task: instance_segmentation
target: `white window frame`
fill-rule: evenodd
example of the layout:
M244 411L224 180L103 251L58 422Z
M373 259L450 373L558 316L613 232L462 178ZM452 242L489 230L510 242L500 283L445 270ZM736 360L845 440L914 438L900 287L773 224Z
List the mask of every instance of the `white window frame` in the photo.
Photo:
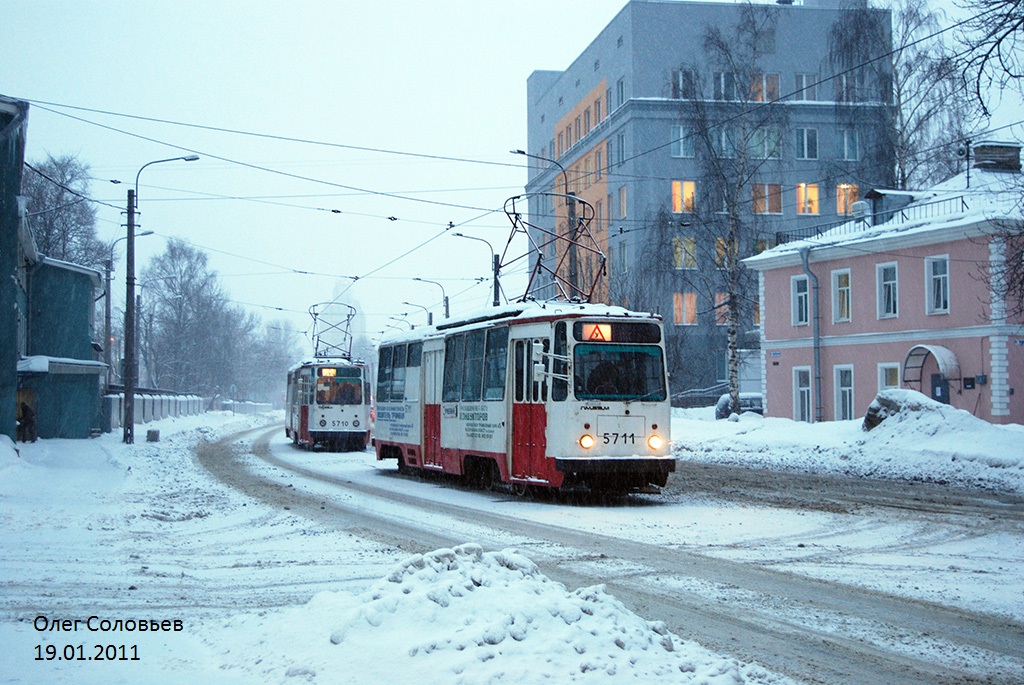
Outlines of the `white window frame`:
M676 326L697 326L696 305L696 295L693 291L673 292L673 324ZM692 305L693 311L687 305L687 300L693 300L689 303Z
M949 302L950 297L949 270L949 254L928 257L924 259L925 269L925 296L926 314L931 315L946 315L950 313ZM941 285L945 302L945 307L935 307L934 290L937 280ZM944 264L945 272L938 276L933 273L933 267L937 264Z
M855 385L853 365L835 365L833 369L834 405L834 417L836 421L843 421L855 419L854 389ZM849 386L841 385L841 379L844 372L849 372ZM848 414L843 412L844 408L848 410Z
M791 277L791 321L793 326L804 326L809 325L810 321L809 310L809 278L805 275L795 275ZM798 284L803 284L803 292L798 291Z
M876 282L877 316L879 320L884 319L899 318L899 289L898 262L887 262L876 265ZM894 277L892 281L883 280L885 270L890 268L894 269ZM892 307L890 312L889 306L891 300ZM889 295L890 289L892 293L891 299Z
M817 101L816 95L817 75L808 73L797 73L795 79L795 89L794 100L803 101Z
M901 365L897 362L883 362L877 364L878 384L878 391L880 392L884 390L894 388L898 389L902 385L901 370ZM896 385L890 385L886 383L886 376L888 370L895 370L896 374Z
M816 128L796 128L797 144L796 157L800 160L818 160L818 132ZM811 145L809 144L813 139L813 156L810 152Z
M850 269L840 269L831 271L832 297L832 319L833 323L843 323L852 321L852 279ZM841 298L844 291L847 308L847 314L845 317L841 315ZM847 276L847 285L844 287L839 285L839 278L843 275Z
M813 418L812 387L813 379L811 371L811 367L805 366L792 367L793 411L793 417L795 421L809 422L813 422ZM799 386L798 379L800 374L806 374L807 382L807 386Z
M818 183L798 183L796 187L796 193L797 197L796 208L798 214L809 215L816 215L820 214L820 193Z
M691 158L695 157L695 141L693 136L691 127L678 124L671 126L671 137L670 156L674 158Z
M695 193L696 182L688 180L672 180L670 186L670 206L671 212L675 214L690 213L694 213L696 204Z
M859 134L857 129L850 128L840 129L840 159L844 161L859 161L860 156L859 143Z

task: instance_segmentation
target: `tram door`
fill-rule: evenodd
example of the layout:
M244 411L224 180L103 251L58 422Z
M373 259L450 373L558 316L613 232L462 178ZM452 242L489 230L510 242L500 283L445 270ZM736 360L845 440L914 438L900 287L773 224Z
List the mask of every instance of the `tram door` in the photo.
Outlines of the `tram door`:
M545 402L547 398L547 382L543 377L534 379L533 340L516 340L513 350L513 371L511 441L509 472L512 477L545 477L546 425Z
M422 371L424 379L423 400L424 412L422 429L423 464L442 465L440 438L441 423L440 419L443 375L443 349L430 351L424 350L423 357Z

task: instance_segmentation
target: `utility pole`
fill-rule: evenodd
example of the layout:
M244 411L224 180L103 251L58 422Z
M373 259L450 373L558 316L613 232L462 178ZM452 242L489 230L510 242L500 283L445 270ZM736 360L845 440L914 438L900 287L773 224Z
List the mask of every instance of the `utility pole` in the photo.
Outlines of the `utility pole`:
M124 409L123 414L123 443L134 444L134 401L136 360L135 355L135 252L134 248L135 214L135 189L129 188L127 192L127 210L126 289L124 339L125 347L123 362Z
M105 325L104 330L105 334L103 346L104 346L104 362L107 368L106 375L106 387L103 392L109 392L111 376L111 364L112 360L111 349L112 344L111 339L112 332L111 327L112 308L111 297L112 271L112 259L106 260L105 277Z
M570 299L580 291L578 283L578 260L577 245L576 241L577 237L577 221L575 193L566 189L566 198L568 217L567 221L568 225L568 235L570 242L568 247L569 251L569 269Z

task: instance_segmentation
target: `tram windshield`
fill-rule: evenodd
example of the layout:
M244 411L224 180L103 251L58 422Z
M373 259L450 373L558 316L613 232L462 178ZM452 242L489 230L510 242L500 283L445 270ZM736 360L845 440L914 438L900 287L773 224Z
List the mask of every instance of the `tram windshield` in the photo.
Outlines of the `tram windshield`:
M358 405L362 403L362 386L360 368L320 368L316 385L316 404L341 405Z
M577 399L587 400L646 401L662 401L666 399L666 392L663 353L659 346L650 345L591 344L576 344L574 351L574 388Z

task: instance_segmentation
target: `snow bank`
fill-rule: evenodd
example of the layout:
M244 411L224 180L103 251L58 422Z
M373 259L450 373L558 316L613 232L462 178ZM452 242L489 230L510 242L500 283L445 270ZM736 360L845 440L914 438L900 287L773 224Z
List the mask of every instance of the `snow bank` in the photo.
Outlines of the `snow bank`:
M9 468L17 468L23 464L16 446L14 442L6 435L0 434L0 473Z
M912 445L924 459L959 460L973 461L993 469L1024 469L1024 448L1021 444L1024 432L1020 426L998 426L978 418L966 411L937 402L917 391L893 389L880 393L872 403L869 414L874 407L883 421L869 432L865 445L880 449L898 444L902 446Z
M643 620L598 586L571 591L544 576L532 561L513 550L485 553L479 545L469 544L408 558L357 598L336 593L321 593L299 611L294 610L275 640L292 658L269 656L267 640L258 640L252 653L235 649L231 653L241 668L263 659L262 676L319 678L344 683L389 682L427 682L471 684L480 683L619 683L626 679L636 682L730 684L791 682L760 667L718 655L669 633L663 623ZM299 659L295 645L313 645ZM281 626L276 620L262 623Z
M886 417L875 429L864 431L861 420L831 421L809 424L786 419L745 414L736 421L716 421L703 410L673 410L672 436L677 458L699 462L732 464L770 469L953 484L1024 493L1024 425L995 425L911 390L890 390L880 395L888 409L882 410Z

